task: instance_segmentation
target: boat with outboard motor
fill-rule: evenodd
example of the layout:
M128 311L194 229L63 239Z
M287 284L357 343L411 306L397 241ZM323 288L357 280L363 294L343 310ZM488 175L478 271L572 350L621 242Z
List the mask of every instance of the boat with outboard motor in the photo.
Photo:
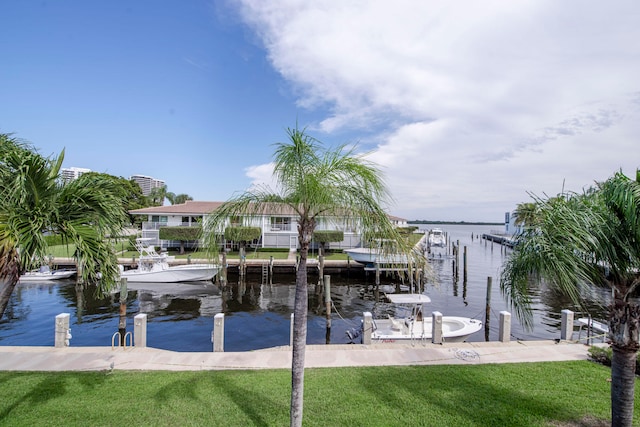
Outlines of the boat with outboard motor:
M445 234L442 229L436 228L429 231L428 243L430 247L446 247L446 238Z
M30 271L26 272L20 276L19 281L22 282L36 282L67 279L77 274L77 269L69 269L51 270L47 265L41 266L39 270L34 271Z
M384 254L381 248L364 248L359 248L344 249L343 251L345 253L355 261L362 264L368 265L377 263L382 264L407 264L407 257L400 254Z
M423 305L432 301L428 296L421 294L395 294L385 294L386 299L395 306L396 311L394 316L390 315L386 318L378 319L373 319L373 325L371 333L371 343L405 343L415 341L431 341L433 334L432 316L423 316ZM471 335L483 328L480 320L465 317L453 316L442 316L442 337L444 342L463 342Z
M219 267L214 264L189 264L170 266L168 262L174 260L174 256L169 256L165 253L158 253L153 246L149 244L151 239L145 238L138 238L136 241L136 247L140 254L137 269L121 270L120 276L131 282L146 283L171 283L186 282L209 281L213 279L219 271Z

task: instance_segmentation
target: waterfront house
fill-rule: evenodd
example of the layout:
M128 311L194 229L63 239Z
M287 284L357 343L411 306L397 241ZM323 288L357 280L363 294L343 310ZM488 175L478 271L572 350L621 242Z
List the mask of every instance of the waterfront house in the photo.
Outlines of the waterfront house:
M175 246L176 242L164 241L159 238L159 229L164 226L200 226L205 223L208 215L224 203L209 201L187 201L182 204L150 207L129 211L130 215L145 215L147 220L142 223L142 237L152 239L151 243L164 249ZM253 247L284 248L296 250L298 246L297 233L297 217L295 212L287 206L274 204L271 208L267 207L261 214L237 220L233 225L241 225L259 227L262 231L261 238L252 243ZM342 242L331 242L330 247L336 249L345 249L361 246L361 241L355 221L347 218L325 217L318 220L316 230L339 230L344 232L344 238ZM399 227L407 227L407 220L399 217L389 216L392 223Z

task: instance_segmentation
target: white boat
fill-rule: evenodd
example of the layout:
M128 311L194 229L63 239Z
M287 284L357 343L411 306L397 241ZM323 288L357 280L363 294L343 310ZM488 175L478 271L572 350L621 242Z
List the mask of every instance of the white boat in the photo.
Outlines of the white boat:
M443 231L438 228L434 228L429 232L429 236L428 240L429 246L434 247L446 247L446 237Z
M211 281L219 271L219 266L212 264L189 264L170 266L169 262L175 258L164 253L159 254L153 246L149 245L149 239L139 238L136 241L136 246L140 254L137 268L129 270L122 270L120 276L130 282L145 283L171 283L186 282Z
M407 315L394 317L389 315L387 319L374 319L373 324L373 330L371 334L371 343L411 342L415 341L430 342L432 338L432 316L423 314L423 305L431 301L428 296L420 294L387 294L386 297L391 303L396 305L396 314L404 309ZM442 337L444 342L463 342L472 334L479 331L482 327L482 321L465 317L451 316L442 316Z
M20 276L19 281L24 282L36 282L56 280L66 279L70 278L78 272L74 269L50 270L48 266L42 266L39 270L35 271L31 271L27 272Z
M383 254L381 249L375 248L353 248L351 249L345 249L344 253L348 254L354 261L365 265L377 263L406 263L406 256L398 254Z

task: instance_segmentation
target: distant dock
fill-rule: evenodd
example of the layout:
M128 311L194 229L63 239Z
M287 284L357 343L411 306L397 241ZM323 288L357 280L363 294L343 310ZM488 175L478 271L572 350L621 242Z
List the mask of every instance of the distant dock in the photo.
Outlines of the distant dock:
M508 247L513 248L515 242L512 236L493 234L482 234L482 239L483 239L503 245Z

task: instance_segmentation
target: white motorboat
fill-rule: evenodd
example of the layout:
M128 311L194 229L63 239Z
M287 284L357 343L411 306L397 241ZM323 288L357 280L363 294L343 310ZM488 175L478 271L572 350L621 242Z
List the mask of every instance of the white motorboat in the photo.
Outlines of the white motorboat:
M373 330L371 334L371 343L409 342L416 341L430 342L432 338L432 316L423 314L423 305L431 301L428 296L420 294L387 294L386 297L392 304L396 305L396 316L389 315L387 319L374 319L373 324ZM442 336L444 342L463 342L472 334L479 331L482 327L482 321L465 317L451 316L442 316ZM407 315L401 316L397 313L404 311Z
M189 264L170 266L169 262L175 258L164 253L159 254L153 246L149 245L149 239L139 238L136 241L136 246L140 254L137 269L125 270L121 270L121 277L126 278L128 282L147 283L170 283L187 282L208 281L212 280L219 271L219 267L214 264Z
M56 280L66 279L70 278L78 272L74 269L49 270L51 269L47 266L42 266L39 270L35 271L31 271L27 272L20 276L19 281L24 282L36 282Z
M348 254L354 261L365 265L377 263L402 263L406 264L407 260L406 256L398 254L383 254L381 249L377 248L352 248L350 249L345 249L344 253Z
M446 237L442 229L437 228L433 228L429 233L428 242L430 247L446 247Z

